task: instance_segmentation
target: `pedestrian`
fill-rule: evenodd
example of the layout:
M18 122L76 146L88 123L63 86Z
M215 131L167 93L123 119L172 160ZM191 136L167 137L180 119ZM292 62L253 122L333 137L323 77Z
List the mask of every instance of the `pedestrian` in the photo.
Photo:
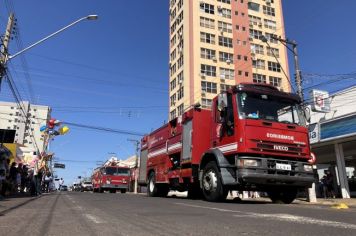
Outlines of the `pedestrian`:
M322 183L323 188L323 192L324 198L335 198L335 196L333 188L333 176L329 170L325 170L327 171L324 171L324 175L321 181Z
M61 186L65 183L64 182L63 178L60 178L59 183L59 188L57 189L61 190Z

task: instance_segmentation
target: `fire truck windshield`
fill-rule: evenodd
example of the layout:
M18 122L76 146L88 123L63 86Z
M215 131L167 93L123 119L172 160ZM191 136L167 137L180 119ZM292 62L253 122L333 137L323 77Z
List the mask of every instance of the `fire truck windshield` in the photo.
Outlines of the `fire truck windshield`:
M128 168L124 168L110 167L106 167L104 171L104 174L109 175L124 176L128 176L129 174L129 170Z
M237 93L237 97L239 114L239 119L261 119L271 121L284 123L291 124L305 125L306 124L302 109L295 101L284 98L267 95L263 94L258 94L245 92Z

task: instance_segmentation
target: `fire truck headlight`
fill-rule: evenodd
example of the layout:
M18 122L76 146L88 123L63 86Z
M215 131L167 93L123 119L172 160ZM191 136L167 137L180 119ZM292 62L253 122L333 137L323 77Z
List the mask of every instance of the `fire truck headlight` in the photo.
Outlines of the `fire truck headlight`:
M111 184L110 180L106 180L106 184Z
M127 181L126 180L122 180L122 183L127 183Z
M260 166L260 162L259 160L249 159L242 159L240 163L242 165L240 166L251 167L256 167Z
M310 172L314 170L313 169L312 165L304 165L304 171Z

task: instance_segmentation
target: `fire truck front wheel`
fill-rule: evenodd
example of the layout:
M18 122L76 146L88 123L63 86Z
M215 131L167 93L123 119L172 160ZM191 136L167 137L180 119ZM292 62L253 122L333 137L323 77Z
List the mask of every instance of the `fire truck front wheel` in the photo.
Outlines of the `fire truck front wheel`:
M288 204L292 203L295 199L297 195L297 190L293 189L284 189L286 190L278 191L268 191L268 195L270 199L271 199L273 203L281 203Z
M149 197L166 197L169 191L169 186L166 184L156 184L155 177L155 173L153 172L151 172L149 176L148 182L148 186L147 193Z
M208 201L212 201L214 202L221 201L225 200L228 192L224 187L222 183L222 180L221 175L217 166L216 162L212 161L211 161L203 168L202 187L202 191L205 199Z
M157 191L157 186L155 182L155 173L153 172L151 172L149 176L147 188L147 193L149 197L156 197L158 196Z

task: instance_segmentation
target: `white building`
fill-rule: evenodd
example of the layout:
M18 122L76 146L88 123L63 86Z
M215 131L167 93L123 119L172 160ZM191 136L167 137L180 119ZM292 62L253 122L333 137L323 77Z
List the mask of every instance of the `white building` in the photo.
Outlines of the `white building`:
M334 190L337 196L344 198L356 197L356 105L356 86L343 90L329 96L330 108L330 112L326 113L319 113L313 112L311 118L311 124L309 128L310 132L312 151L316 154L319 179L323 177L324 173L324 170L330 170L334 177Z
M14 143L22 144L34 150L38 149L41 153L44 149L44 142L42 133L40 131L40 126L45 125L50 118L51 113L51 109L49 106L35 105L31 104L25 100L22 104L22 110L17 103L9 102L0 102L0 129L11 130L16 130L15 139Z

